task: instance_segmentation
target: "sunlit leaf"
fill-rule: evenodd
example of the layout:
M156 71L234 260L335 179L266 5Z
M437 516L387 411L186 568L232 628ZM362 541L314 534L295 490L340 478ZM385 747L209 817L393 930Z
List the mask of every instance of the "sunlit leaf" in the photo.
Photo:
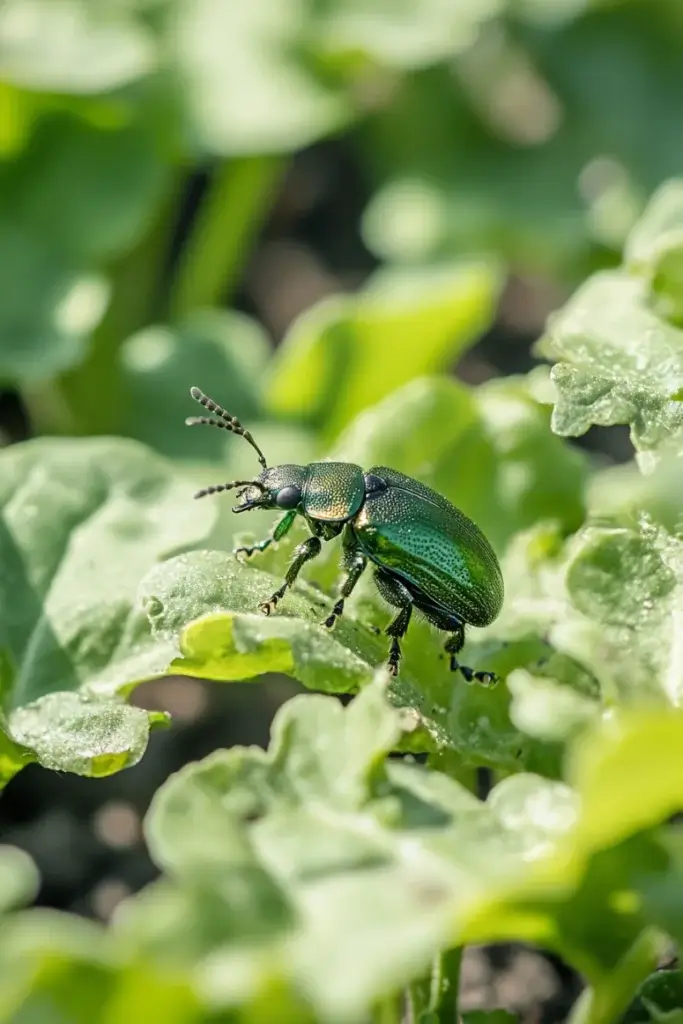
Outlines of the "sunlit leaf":
M99 130L73 116L54 115L40 120L29 144L17 159L3 168L0 208L8 212L30 233L43 239L46 247L57 250L73 260L102 260L130 250L154 216L168 178L154 137L141 125L124 125L117 129Z
M0 846L0 912L4 913L9 909L26 902L35 895L38 887L38 876L35 866L29 856L17 847L9 846Z
M168 875L126 908L116 926L157 959L191 968L201 991L216 1004L235 1004L235 967L241 955L244 1000L275 976L306 996L319 1015L354 1021L375 1001L427 970L432 955L455 944L519 937L554 949L582 967L597 997L618 995L615 978L628 983L629 957L648 920L630 890L642 873L664 863L654 842L639 831L663 821L680 791L680 780L670 777L661 794L648 789L644 761L652 757L657 779L680 742L680 718L667 727L668 715L618 715L609 723L598 724L575 747L569 770L570 786L528 774L507 779L494 788L485 804L446 776L417 765L385 761L401 729L399 717L385 703L379 678L345 709L330 697L297 697L275 716L269 753L254 748L220 751L178 773L159 791L145 826L152 854ZM169 927L182 910L188 930ZM627 768L628 780L636 789L620 784L619 767ZM160 920L151 911L166 906L170 913Z
M474 40L481 23L499 13L503 5L502 0L467 0L455 5L446 0L422 0L418 3L397 2L389 6L379 0L337 0L322 19L319 35L321 48L336 54L347 50L353 53L360 51L389 66L404 67L418 67L444 59L467 48Z
M625 259L627 264L648 277L659 311L665 318L681 320L680 292L683 281L683 180L672 180L663 185L653 196L640 221L636 224L627 241L625 249Z
M227 4L219 0L178 0L169 24L168 49L176 65L187 101L192 141L204 150L223 155L288 151L306 145L344 123L350 113L346 101L315 76L312 63L296 57L306 51L307 7L298 0L263 0L257 4L239 0Z
M201 433L189 430L185 424L186 416L202 411L189 399L189 386L197 385L250 426L258 414L261 379L265 369L269 347L265 337L256 323L237 313L214 310L196 314L177 326L151 326L129 338L121 349L121 356L126 400L129 407L124 422L125 432L170 456L184 456L225 462L226 448L232 453L239 444L238 438L225 432L207 430Z
M565 436L577 436L586 432L591 425L630 424L632 442L638 452L641 468L653 467L658 452L673 444L680 445L683 431L683 404L676 398L683 385L683 331L662 320L650 306L647 281L622 271L606 271L591 277L561 310L552 316L539 350L547 359L558 360L551 374L557 392L552 423L554 431Z
M117 11L110 5L102 5L92 0L7 0L0 6L0 77L23 87L44 92L95 93L125 85L152 70L156 62L154 40L149 30L122 7Z
M500 283L497 268L485 262L410 271L387 271L378 274L364 290L351 297L338 296L323 301L296 321L279 349L268 381L267 400L273 412L314 421L329 441L356 414L415 377L449 367L484 329L492 317Z
M6 382L22 381L32 383L44 380L82 359L90 333L100 321L107 306L109 291L105 280L98 275L84 273L81 267L72 264L54 247L12 220L5 219L0 224L0 377Z
M150 726L162 722L165 716L125 706L122 699L136 683L165 669L173 648L150 635L147 622L134 605L137 584L144 572L159 559L199 542L212 526L212 509L192 504L185 482L160 458L134 442L108 439L65 441L40 439L11 447L2 452L0 543L2 625L0 629L0 685L7 737L0 761L4 782L30 759L52 768L90 775L107 775L137 761L144 751Z

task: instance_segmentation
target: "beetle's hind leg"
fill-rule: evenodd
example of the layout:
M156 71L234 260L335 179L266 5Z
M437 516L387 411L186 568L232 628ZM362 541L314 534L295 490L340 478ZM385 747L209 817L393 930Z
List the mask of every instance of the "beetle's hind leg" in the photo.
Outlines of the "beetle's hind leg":
M392 676L397 676L401 655L400 641L407 631L412 616L413 606L413 600L411 594L402 583L390 575L377 568L374 574L374 579L380 593L389 604L400 609L398 613L385 630L386 635L392 638L388 658L387 667Z
M463 676L468 683L475 681L485 685L493 685L499 680L494 672L480 671L475 671L469 667L461 664L457 657L464 644L465 638L464 624L459 623L457 628L447 640L444 646L445 651L450 655L450 665L451 671L460 671Z
M345 599L349 597L359 580L367 565L367 559L348 532L344 533L344 550L342 563L344 572L344 576L339 587L339 596L330 614L322 623L326 628L331 629L337 620L343 613Z

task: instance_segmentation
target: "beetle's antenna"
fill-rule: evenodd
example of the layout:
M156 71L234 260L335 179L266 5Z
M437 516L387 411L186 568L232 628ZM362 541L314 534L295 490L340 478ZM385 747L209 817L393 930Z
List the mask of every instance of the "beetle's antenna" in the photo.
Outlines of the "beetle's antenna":
M242 486L246 488L252 486L257 488L263 493L267 493L267 489L264 485L257 481L251 481L237 480L223 484L209 486L195 493L194 497L197 499L212 494L225 492Z
M202 424L228 430L244 438L254 449L263 468L267 469L267 463L264 455L249 431L245 429L237 418L233 416L207 396L197 387L191 387L190 392L191 397L210 412L215 414L219 419L207 417L188 417L185 422L190 426Z

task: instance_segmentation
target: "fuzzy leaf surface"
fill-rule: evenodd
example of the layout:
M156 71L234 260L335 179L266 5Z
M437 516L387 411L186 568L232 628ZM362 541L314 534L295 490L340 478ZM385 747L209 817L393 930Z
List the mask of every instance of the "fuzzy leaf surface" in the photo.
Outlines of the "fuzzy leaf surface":
M202 540L212 526L213 510L192 504L186 485L161 458L135 442L104 438L84 440L39 439L7 448L0 455L0 577L0 693L3 717L1 773L5 782L27 761L36 760L50 768L90 775L105 775L136 762L144 751L150 726L161 722L165 716L125 705L124 697L137 682L163 671L173 649L151 636L146 619L134 605L139 578L157 561Z

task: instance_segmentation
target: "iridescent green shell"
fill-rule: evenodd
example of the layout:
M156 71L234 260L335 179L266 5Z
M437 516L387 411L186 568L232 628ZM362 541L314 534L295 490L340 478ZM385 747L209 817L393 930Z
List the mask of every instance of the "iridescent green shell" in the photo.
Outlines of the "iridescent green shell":
M485 536L472 521L440 494L417 481L387 467L372 467L368 472L383 479L389 485L387 489L368 496L363 507L352 523L352 529L364 551L372 561L411 584L411 589L425 595L428 600L472 625L483 626L493 621L499 613L504 597L503 579L496 555Z

